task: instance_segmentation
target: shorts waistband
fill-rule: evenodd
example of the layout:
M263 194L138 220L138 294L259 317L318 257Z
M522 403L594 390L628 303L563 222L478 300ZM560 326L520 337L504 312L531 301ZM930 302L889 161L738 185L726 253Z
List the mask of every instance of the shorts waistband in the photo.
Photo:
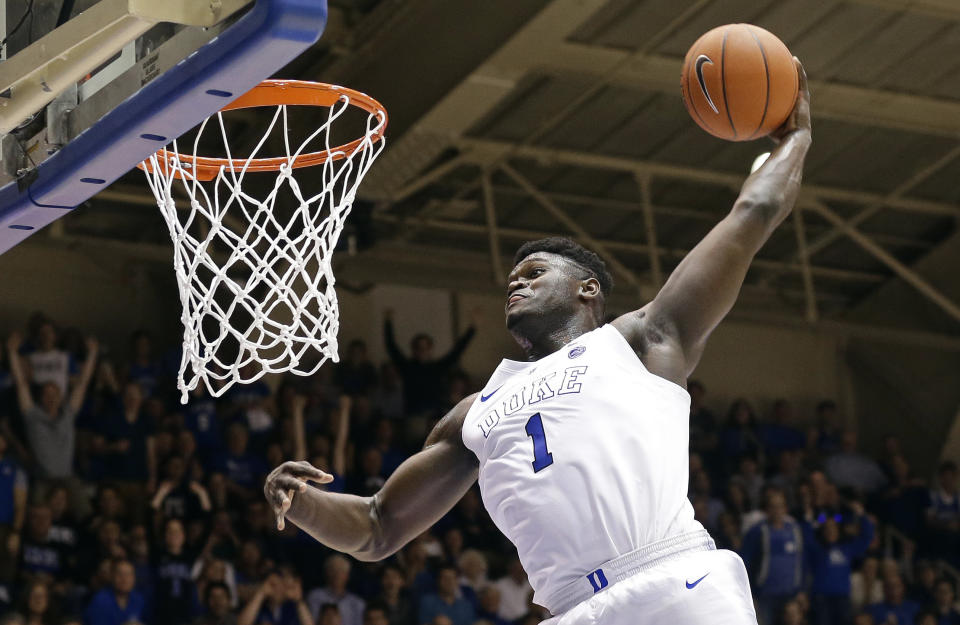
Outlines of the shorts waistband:
M714 541L706 530L698 530L667 538L644 546L634 551L618 557L603 564L595 570L556 592L545 600L545 606L555 615L560 615L590 597L640 572L648 570L690 552L709 551L716 549Z

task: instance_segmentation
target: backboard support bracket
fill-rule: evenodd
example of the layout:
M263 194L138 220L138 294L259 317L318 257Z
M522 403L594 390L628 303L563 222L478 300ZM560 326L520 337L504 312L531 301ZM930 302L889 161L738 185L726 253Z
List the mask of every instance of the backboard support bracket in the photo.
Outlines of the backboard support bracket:
M156 24L165 21L194 26L210 27L249 4L251 0L108 0L101 0L97 4L34 42L0 65L0 92L10 91L11 99L0 104L0 134L8 133L24 119L38 111L64 90L107 61Z
M248 91L311 46L319 37L326 23L327 8L324 0L258 0L252 9L217 36L169 70L154 79L36 167L36 177L25 190L15 180L0 188L0 253L5 252L39 229L62 216L97 193L164 145ZM9 61L0 66L2 72Z

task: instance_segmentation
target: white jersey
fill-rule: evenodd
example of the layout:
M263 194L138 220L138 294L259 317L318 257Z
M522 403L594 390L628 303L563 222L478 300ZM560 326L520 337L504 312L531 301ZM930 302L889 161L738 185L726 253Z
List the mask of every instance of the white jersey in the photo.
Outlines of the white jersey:
M559 591L612 559L663 539L701 529L688 498L689 395L683 388L647 371L623 336L609 324L578 337L556 352L534 362L502 361L467 414L461 433L465 444L479 459L479 483L484 504L496 526L513 542L535 592L533 601L554 611Z

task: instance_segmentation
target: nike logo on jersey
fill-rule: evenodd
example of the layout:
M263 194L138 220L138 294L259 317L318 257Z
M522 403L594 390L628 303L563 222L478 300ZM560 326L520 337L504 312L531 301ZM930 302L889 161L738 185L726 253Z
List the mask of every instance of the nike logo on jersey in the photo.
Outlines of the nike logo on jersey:
M692 589L698 585L709 573L705 574L705 575L693 582L686 581L686 588L688 589Z
M703 94L712 110L719 115L719 112L712 99L707 88L703 74L703 64L714 64L712 60L706 55L700 55L696 60L695 68L699 84Z
M481 399L480 397L481 402L485 402L493 396L496 392L500 390L501 386L496 389L487 395L485 396L481 394Z

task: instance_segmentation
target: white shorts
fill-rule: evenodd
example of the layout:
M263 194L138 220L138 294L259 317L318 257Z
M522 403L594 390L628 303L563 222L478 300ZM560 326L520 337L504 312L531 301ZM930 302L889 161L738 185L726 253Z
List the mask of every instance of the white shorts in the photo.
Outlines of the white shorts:
M757 625L747 572L740 556L729 550L692 551L648 570L643 571L603 589L592 597L575 605L564 613L544 621L542 625Z

